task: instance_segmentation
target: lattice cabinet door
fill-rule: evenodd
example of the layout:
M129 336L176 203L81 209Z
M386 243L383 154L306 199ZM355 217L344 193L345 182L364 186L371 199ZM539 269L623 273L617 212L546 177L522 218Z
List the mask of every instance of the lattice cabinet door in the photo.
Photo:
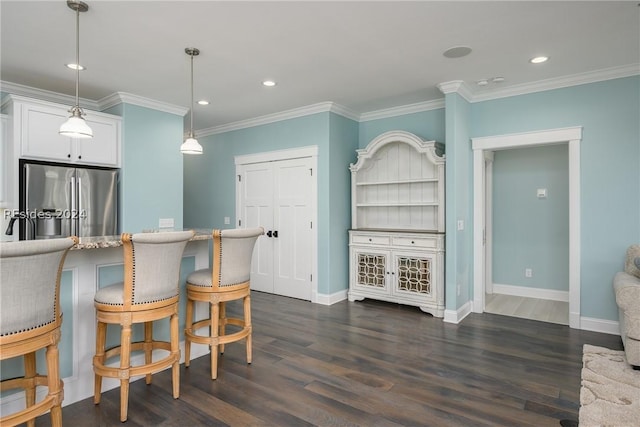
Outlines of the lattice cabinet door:
M352 272L352 283L354 287L363 290L388 294L390 291L389 281L390 275L390 252L365 249L353 248L352 253L352 260L353 265Z
M392 293L409 297L416 297L423 301L427 300L435 300L436 263L433 256L431 256L427 253L417 256L416 253L408 253L394 252L393 258L394 266L391 276L395 278Z

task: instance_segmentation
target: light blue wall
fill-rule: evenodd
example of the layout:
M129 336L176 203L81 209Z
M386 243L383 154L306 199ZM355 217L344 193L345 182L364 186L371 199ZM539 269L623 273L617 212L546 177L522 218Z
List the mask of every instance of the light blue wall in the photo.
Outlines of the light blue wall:
M565 291L569 291L569 230L568 145L562 145L535 147L496 151L494 155L493 168L493 255L492 260L493 282L498 284ZM537 198L537 189L547 189L547 198ZM531 268L533 272L532 278L525 278L525 268Z
M443 143L445 142L445 108L438 109L375 120L366 121L359 123L359 148L365 148L369 142L384 132L395 130L401 130L412 133L426 140L433 140Z
M445 300L446 310L456 310L471 300L472 291L473 251L473 225L471 220L472 206L472 154L469 135L469 129L471 108L469 103L457 93L445 94L446 118L446 160L445 183L446 205ZM457 221L463 221L464 230L457 230Z
M628 246L640 242L640 76L624 78L472 104L472 136L476 137L577 126L583 126L580 173L581 185L581 316L590 318L617 320L617 310L611 284L613 275L622 269L625 251Z
M224 225L224 216L235 218L235 156L310 146L319 146L319 168L323 163L323 156L327 157L329 112L312 115L199 138L204 150L201 156L184 156L184 222L186 227L229 228L234 225ZM326 195L327 188L323 188L319 177L319 192ZM324 162L329 162L325 157Z
M346 254L345 238L350 220L348 174L348 165L353 159L357 142L357 123L334 114L327 112L199 138L204 150L203 156L185 157L184 162L185 176L184 185L185 227L225 228L223 221L225 215L235 219L235 156L310 146L318 146L318 230L318 293L327 295L348 288L348 258L336 260L340 253Z
M180 116L130 104L121 104L105 112L119 115L123 118L122 133L122 166L120 180L120 227L121 231L137 232L158 227L159 218L174 218L174 228L180 229L183 225L183 172L182 155L179 150L183 137L183 118Z
M354 121L332 113L330 117L330 148L328 170L330 202L328 215L330 240L327 255L329 267L327 278L323 277L324 272L319 272L320 283L326 282L328 286L327 293L331 294L348 288L349 261L348 242L348 234L347 230L351 228L351 194L350 190L351 176L349 165L357 160L356 152L358 140L358 123Z

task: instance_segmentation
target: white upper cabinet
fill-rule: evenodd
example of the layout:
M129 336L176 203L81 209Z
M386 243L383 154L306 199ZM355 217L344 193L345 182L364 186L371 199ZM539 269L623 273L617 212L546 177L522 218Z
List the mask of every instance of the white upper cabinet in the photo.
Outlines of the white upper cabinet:
M25 158L70 163L115 167L120 167L121 140L120 136L121 118L116 116L103 113L85 110L85 119L94 132L93 138L85 139L78 139L61 136L58 132L60 127L69 117L69 106L44 102L18 97L12 97L13 106L12 110L14 124L17 128L14 137L19 139L20 157Z

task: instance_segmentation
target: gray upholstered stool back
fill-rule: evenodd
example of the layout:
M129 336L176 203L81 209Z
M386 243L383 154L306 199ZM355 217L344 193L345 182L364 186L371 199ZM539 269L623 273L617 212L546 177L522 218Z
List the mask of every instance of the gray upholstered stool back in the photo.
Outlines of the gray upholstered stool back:
M238 229L229 229L219 230L219 236L216 235L218 230L214 231L213 238L213 255L214 259L213 266L213 287L217 286L222 287L242 284L250 280L252 255L257 238L265 232L261 226L256 228Z
M59 238L61 239L39 240L0 243L0 336L10 335L16 333L24 332L54 323L60 318L59 297L59 285L63 263L67 252L75 243L74 238Z
M194 231L178 231L174 232L140 233L130 235L131 244L132 268L125 268L126 274L132 273L132 304L146 304L171 298L179 294L179 280L180 268L183 252L187 243L194 235ZM127 262L127 256L125 252L125 266Z

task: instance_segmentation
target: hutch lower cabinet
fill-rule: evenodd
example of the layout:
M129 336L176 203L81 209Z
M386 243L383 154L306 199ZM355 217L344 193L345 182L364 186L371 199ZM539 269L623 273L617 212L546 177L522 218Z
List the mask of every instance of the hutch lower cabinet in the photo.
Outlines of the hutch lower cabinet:
M350 248L350 287L348 295L349 302L366 298L371 298L409 305L417 306L423 311L431 314L435 317L444 317L444 234L414 233L350 230L349 234Z
M416 135L402 131L390 131L382 134L371 141L365 149L357 150L359 160L350 166L352 186L352 228L349 232L350 273L348 299L352 301L370 298L416 306L436 317L444 317L444 243L445 239L444 190L444 157L442 145L433 141L424 141Z

